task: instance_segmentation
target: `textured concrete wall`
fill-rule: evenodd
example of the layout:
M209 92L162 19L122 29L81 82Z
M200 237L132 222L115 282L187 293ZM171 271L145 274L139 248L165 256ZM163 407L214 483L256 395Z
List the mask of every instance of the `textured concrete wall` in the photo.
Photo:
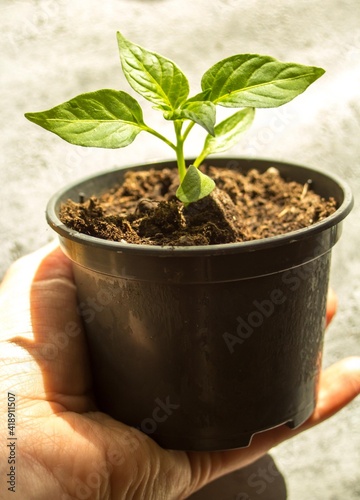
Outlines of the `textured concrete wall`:
M194 93L198 90L199 77L210 65L226 56L243 52L256 52L271 55L280 59L322 66L328 71L308 92L283 108L259 111L253 128L231 152L237 155L248 155L287 160L318 167L342 175L352 187L355 195L360 198L359 162L360 154L360 4L358 0L330 0L326 3L303 0L244 1L228 0L70 0L1 0L1 127L0 142L1 272L16 258L53 238L44 220L44 207L50 195L64 184L100 169L158 158L169 158L172 150L142 133L129 148L116 151L75 148L23 119L23 112L47 109L82 92L105 88L128 88L120 71L115 34L119 28L130 39L175 60L189 77ZM359 403L355 402L329 422L277 448L272 454L286 478L290 500L356 499L360 496L359 473L355 465L359 463ZM340 301L339 313L328 333L324 361L326 366L339 358L359 351L360 264L358 250L360 246L359 211L357 205L344 226L343 237L334 250L332 282L338 293ZM167 129L148 107L147 119L167 133ZM196 154L198 134L189 143L188 155ZM258 495L254 492L254 498L267 499L266 492Z

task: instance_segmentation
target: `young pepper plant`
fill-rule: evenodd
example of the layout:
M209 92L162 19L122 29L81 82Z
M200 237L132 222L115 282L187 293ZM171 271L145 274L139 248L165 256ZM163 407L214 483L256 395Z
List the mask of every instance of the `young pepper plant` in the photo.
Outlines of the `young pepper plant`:
M135 98L122 90L104 89L82 94L47 111L25 114L26 118L59 136L70 143L86 147L120 148L131 144L140 132L147 132L165 142L176 154L179 177L179 187L176 194L179 199L186 204L196 201L210 194L215 186L214 181L198 169L208 155L224 151L236 144L244 131L248 129L254 118L255 108L268 108L281 106L297 96L325 72L321 68L281 62L269 56L246 54L235 55L222 60L206 71L201 80L201 93L189 98L190 88L186 76L173 61L131 42L118 32L117 37L123 73L131 87L140 95L155 105L154 108L162 112L165 119L174 123L175 141L169 139L145 123L141 106ZM185 167L184 144L195 124L204 128L207 133L202 150L192 165ZM216 126L216 107L241 108Z

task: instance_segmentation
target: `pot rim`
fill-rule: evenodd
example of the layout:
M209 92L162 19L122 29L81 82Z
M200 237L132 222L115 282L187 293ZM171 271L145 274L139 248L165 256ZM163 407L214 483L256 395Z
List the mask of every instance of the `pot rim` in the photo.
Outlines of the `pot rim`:
M69 228L63 224L57 215L58 200L62 198L66 192L80 184L90 181L99 177L118 173L119 171L142 167L146 169L154 165L174 163L176 166L176 160L155 160L109 169L83 177L72 183L68 184L53 194L46 207L46 218L49 225L60 236L78 243L118 253L127 253L148 255L175 256L181 257L194 256L194 251L198 255L253 252L262 249L293 243L306 238L314 236L340 223L352 210L354 202L352 192L348 184L336 174L323 171L317 168L304 166L295 163L264 158L256 158L219 156L215 155L206 160L210 162L215 160L266 163L270 166L290 166L308 171L311 179L311 171L336 183L343 193L343 201L332 215L310 226L283 234L261 239L241 242L211 245L187 246L165 246L127 243L107 240L81 233ZM186 158L186 162L191 162L194 158Z

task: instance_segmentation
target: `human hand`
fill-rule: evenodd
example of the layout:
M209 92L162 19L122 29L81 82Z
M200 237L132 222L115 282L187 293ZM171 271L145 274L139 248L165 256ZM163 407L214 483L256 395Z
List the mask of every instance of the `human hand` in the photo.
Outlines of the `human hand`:
M10 269L0 287L0 384L3 401L0 407L0 426L7 424L7 393L15 394L16 402L16 455L15 488L18 498L29 500L58 500L87 499L110 500L131 499L162 500L183 499L214 479L251 463L281 442L327 419L346 405L360 392L360 358L353 357L341 361L324 371L321 377L317 406L312 416L298 429L293 430L283 426L257 434L248 448L219 452L188 452L164 450L146 435L113 419L97 410L91 394L91 376L84 334L76 306L76 292L69 260L53 244L17 261ZM8 462L9 448L4 445L0 451L1 481L5 481L10 466ZM331 321L336 309L336 298L330 294L326 320ZM48 348L55 339L58 350L51 355ZM68 336L62 335L69 323L74 326Z

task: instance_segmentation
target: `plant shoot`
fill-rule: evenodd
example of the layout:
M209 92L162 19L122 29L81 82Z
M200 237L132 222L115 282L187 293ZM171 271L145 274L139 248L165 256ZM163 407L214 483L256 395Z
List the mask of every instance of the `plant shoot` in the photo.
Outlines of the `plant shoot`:
M25 114L26 118L59 136L70 143L86 147L121 148L131 144L140 132L146 132L165 142L176 154L179 177L179 187L176 194L181 201L187 204L207 196L215 187L214 181L198 169L208 155L225 151L235 145L244 131L248 129L254 118L255 108L268 108L281 106L300 94L325 72L321 68L281 62L269 56L246 54L235 55L222 60L206 71L201 80L201 93L191 97L188 79L174 62L131 42L118 32L117 37L123 73L131 87L144 98L153 103L156 110L162 112L164 118L174 124L175 140L169 139L145 123L141 106L135 98L121 90L104 89L82 94L47 111ZM187 167L185 161L184 144L195 124L203 127L207 133L202 150L193 164ZM216 125L216 106L240 109Z

